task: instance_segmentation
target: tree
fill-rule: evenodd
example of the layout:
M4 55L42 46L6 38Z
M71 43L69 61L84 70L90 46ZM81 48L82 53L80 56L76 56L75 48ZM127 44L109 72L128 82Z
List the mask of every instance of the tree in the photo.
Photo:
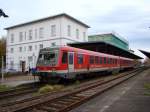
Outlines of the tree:
M4 66L6 62L6 37L4 36L3 35L1 39L0 37L0 67L1 69L2 61L2 55L4 58Z

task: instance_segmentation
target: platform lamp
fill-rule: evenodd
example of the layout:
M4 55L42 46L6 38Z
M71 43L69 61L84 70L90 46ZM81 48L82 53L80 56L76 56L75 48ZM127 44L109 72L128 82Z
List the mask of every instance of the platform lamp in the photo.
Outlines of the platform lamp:
M4 13L2 9L0 9L0 17L3 16L5 18L10 17Z

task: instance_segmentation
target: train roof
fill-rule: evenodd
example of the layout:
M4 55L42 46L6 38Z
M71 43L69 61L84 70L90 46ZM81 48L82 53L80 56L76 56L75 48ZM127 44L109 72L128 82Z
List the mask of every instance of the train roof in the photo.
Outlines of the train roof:
M79 52L79 51L83 53L84 54L88 54L92 55L93 54L99 56L100 55L104 57L107 57L108 56L112 58L117 58L120 56L116 56L109 54L97 52L88 50L78 48L67 46L54 46L56 47L52 47L42 48L45 49L58 49L56 48L63 50L71 50L69 51ZM122 57L120 57L122 59L131 60L133 60L128 58Z
M83 49L72 47L68 46L64 46L60 48L64 49L68 50L66 49L72 50L72 49L77 52L77 51L81 50L80 51L87 54L92 53L90 55L94 54L95 55L99 56L100 55L105 57L108 56L112 58L116 58L120 57L122 59L131 60L133 60L125 57L124 57L112 55L110 54L97 52Z

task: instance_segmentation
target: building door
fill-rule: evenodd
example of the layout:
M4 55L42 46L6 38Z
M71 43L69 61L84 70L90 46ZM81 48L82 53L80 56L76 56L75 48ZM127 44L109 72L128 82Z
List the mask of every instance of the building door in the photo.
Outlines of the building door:
M21 66L22 64L22 72L25 72L25 61L22 61Z
M74 52L68 52L68 71L70 72L74 72Z

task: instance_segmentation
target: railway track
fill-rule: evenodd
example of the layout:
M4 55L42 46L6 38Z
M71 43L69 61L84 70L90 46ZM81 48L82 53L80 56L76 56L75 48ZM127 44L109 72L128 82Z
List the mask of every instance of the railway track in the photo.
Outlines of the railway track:
M55 94L56 93L49 95L45 95L35 98L33 98L19 102L15 102L12 104L4 105L0 107L2 112L65 112L70 110L74 108L88 100L111 88L120 83L142 72L145 69L139 69L126 73L128 74L114 76L113 78L109 78L106 80L100 80L94 83L84 85L71 91L65 91Z
M28 86L30 85L26 86L17 88L6 91L0 92L0 100L5 99L7 99L11 97L17 96L23 94L25 94L37 91L39 87L40 86L36 84L34 85L33 83L32 85Z

